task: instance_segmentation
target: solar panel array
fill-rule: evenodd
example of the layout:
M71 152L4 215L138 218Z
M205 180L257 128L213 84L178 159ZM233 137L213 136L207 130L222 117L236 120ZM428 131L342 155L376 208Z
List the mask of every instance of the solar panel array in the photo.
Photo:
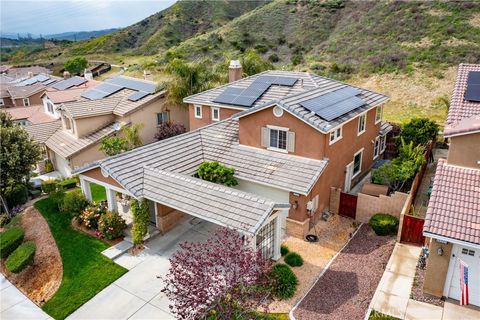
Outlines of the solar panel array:
M16 86L28 86L36 83L40 83L46 85L50 84L56 81L56 79L55 78L51 78L48 76L43 74L39 74L30 78L26 79L25 78L17 82Z
M51 87L55 88L53 89L61 90L65 90L70 88L74 86L78 86L87 82L87 81L85 78L77 76L76 76L60 81Z
M156 89L156 84L119 77L108 79L100 85L85 91L80 95L83 97L92 100L96 100L104 98L113 94L125 88L137 91L129 96L128 99L131 101L137 101L150 94L155 93Z
M300 103L302 106L316 114L326 121L331 121L353 110L366 104L361 98L357 97L361 92L355 88L351 87L345 87L338 90L304 101Z
M480 72L476 71L470 71L468 75L467 83L467 87L464 98L469 101L480 102Z
M289 77L263 76L259 76L246 88L227 87L221 94L216 97L213 101L218 103L222 103L247 107L251 107L270 87L271 85L275 85L288 86L290 87L294 85L298 79Z

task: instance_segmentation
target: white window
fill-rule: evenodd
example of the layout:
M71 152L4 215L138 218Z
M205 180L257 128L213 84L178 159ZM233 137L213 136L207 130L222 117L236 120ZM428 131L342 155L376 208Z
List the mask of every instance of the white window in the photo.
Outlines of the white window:
M219 121L220 119L220 109L215 107L210 108L212 109L212 121Z
M380 144L380 149L381 149L380 153L383 153L385 151L386 147L386 137L385 135L381 137L380 140L381 141Z
M194 105L195 118L200 118L201 120L202 116L202 106L200 105Z
M375 124L376 124L382 121L383 117L383 106L377 106L376 109Z
M4 98L0 99L0 106L4 106L4 104L5 104L3 99Z
M270 129L270 136L269 147L272 148L284 150L288 149L287 148L287 133L289 133L285 130L275 129Z
M374 153L373 158L374 160L379 157L380 151L380 137L378 137L375 139L374 146Z
M23 101L23 105L26 107L30 106L30 103L29 98L24 98L22 99Z
M358 119L358 135L360 135L365 132L366 128L366 113L365 113L361 115L360 115Z
M168 111L164 111L164 112L157 113L157 125L160 125L164 123L168 123L169 121L169 113Z
M295 133L288 130L288 128L267 125L267 127L261 127L261 146L271 150L285 152L295 152Z
M49 113L54 114L54 106L49 100L47 103L47 108Z
M329 144L331 145L342 138L342 127L339 127L330 133L330 140Z
M363 150L361 150L354 155L353 173L352 179L353 178L358 175L361 171L362 159Z

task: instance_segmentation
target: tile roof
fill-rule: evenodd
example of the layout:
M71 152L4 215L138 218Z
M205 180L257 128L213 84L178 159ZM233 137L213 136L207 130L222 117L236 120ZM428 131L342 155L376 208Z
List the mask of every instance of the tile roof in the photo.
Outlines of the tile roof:
M102 139L112 134L116 131L114 128L114 123L111 123L90 134L86 136L81 138L77 138L64 130L60 129L53 133L45 142L46 146L62 157L66 159L71 157L82 150L98 142Z
M33 73L31 74L36 75L43 73L46 74L50 74L53 72L52 71L44 67L38 66L33 66L29 67L12 67L5 71L10 76L14 76L17 78L21 77L28 76L29 73Z
M184 174L156 169L145 166L143 176L143 196L173 208L205 219L212 222L237 229L243 229L252 234L256 233L269 214L276 208L288 208L289 204L278 205L273 201L256 195L199 179Z
M339 89L352 86L330 79L313 74L304 72L276 71L267 71L191 96L184 99L185 103L197 104L226 107L228 105L212 102L226 87L243 88L247 88L254 80L260 76L275 76L294 77L300 80L295 83L293 87L272 85L249 109L236 106L232 107L241 110L246 109L237 115L239 116L249 114L257 111L269 105L276 104L292 113L311 125L324 132L350 119L367 110L388 100L388 97L362 88L356 88L361 92L360 96L367 104L329 122L324 120L309 110L300 105L300 103Z
M49 122L37 124L30 125L25 127L26 130L33 139L39 143L44 144L55 132L61 128L61 121L56 121L52 122Z
M37 83L34 84L26 86L9 86L7 90L10 95L13 99L24 98L30 97L32 95L36 93L40 92L46 88L43 84Z
M198 166L204 161L217 161L225 165L235 168L235 177L306 195L310 190L329 162L325 160L316 160L265 150L240 146L238 142L238 120L228 119L166 140L150 144L116 156L110 157L96 163L100 167L134 195L139 196L142 192L144 167L179 173L190 176L194 174Z
M381 124L381 126L379 132L380 135L384 135L392 131L393 130L393 126L388 122L384 121Z
M446 160L440 159L437 166L432 192L430 199L424 226L424 232L475 244L480 244L480 170L476 169L453 166L447 164Z
M447 137L462 135L469 134L475 132L479 132L480 130L480 113L479 115L475 115L468 118L465 118L459 121L456 125L452 126L446 126L444 132L444 136ZM480 109L480 105L479 103L479 107Z
M451 100L447 118L446 123L446 131L450 127L452 127L463 119L468 118L474 115L480 115L480 102L468 101L464 99L464 96L467 86L468 75L470 71L480 71L480 64L460 64L458 69L456 81Z
M57 119L53 117L44 112L43 105L36 105L28 107L15 107L3 109L11 115L13 120L17 120L26 119L32 123L32 124L36 124L55 121Z

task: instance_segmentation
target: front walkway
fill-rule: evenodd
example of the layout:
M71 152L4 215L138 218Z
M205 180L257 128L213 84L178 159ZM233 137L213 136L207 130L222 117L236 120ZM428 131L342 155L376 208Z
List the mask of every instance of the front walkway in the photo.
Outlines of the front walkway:
M441 307L410 299L410 294L415 275L417 262L421 251L420 247L397 243L387 265L387 266L370 305L370 308L379 312L396 317L400 319L418 319L427 320L431 319L446 320L467 320L480 319L480 311L460 306L454 302L446 301L443 308Z
M124 275L102 291L68 317L70 319L174 319L169 310L169 300L161 291L163 284L160 277L165 276L170 266L169 259L178 248L183 241L197 242L206 240L215 229L216 225L200 219L188 217L165 235L158 235L147 242L145 250L136 256L126 253L113 260L131 271Z
M50 319L52 318L39 307L30 300L1 274L0 275L0 319L5 320L21 320L32 319L41 320Z

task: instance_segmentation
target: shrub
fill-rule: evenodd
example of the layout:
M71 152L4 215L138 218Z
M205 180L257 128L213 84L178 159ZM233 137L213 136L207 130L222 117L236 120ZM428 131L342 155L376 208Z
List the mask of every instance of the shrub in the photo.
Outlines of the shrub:
M268 56L268 60L273 63L275 63L279 61L280 60L277 54L273 53L275 54L272 54Z
M48 159L45 163L45 173L53 172L54 170L53 163L49 160Z
M293 267L303 266L303 259L298 253L294 252L291 252L287 254L284 259L287 264Z
M234 186L238 184L238 183L234 177L234 169L221 165L217 161L209 162L206 161L201 164L197 170L198 177L204 180L228 186Z
M399 223L399 219L389 214L381 213L377 213L371 217L369 221L369 225L370 225L377 235L381 236L390 235L396 235Z
M289 253L289 248L285 245L281 245L281 249L280 247L281 252L281 256L284 256Z
M10 222L10 218L8 214L4 213L0 214L0 227L2 227Z
M58 183L58 187L59 186L65 189L70 189L75 188L77 184L77 180L74 178L68 178Z
M186 132L186 129L184 125L180 123L174 123L166 122L168 123L163 123L158 127L157 132L155 136L155 139L160 140L158 141L163 140L172 137Z
M98 223L102 215L106 213L106 209L103 206L96 204L86 207L80 216L79 215L80 220L84 226L90 229L98 229Z
M131 232L133 241L136 246L142 243L143 239L148 233L148 226L150 217L149 212L148 202L144 198L144 200L140 202L136 199L132 199L130 203L130 207L133 215L133 224Z
M22 228L17 227L13 227L1 233L0 234L0 258L5 258L9 256L22 242L24 237L24 232Z
M108 212L102 215L101 215L100 219L98 223L98 229L101 233L104 238L108 240L116 239L122 235L123 231L127 226L125 221L118 213L114 212Z
M43 192L49 194L57 189L58 183L58 181L54 179L49 179L51 180L42 181L41 186Z
M28 200L28 188L23 184L18 184L16 185L7 187L5 191L5 199L7 203L9 208L12 208L16 206L21 205L27 202Z
M405 143L409 144L412 140L414 145L415 146L420 145L424 145L431 140L435 141L438 133L439 127L435 122L427 118L412 118L408 123L404 124L401 128L400 137L404 139Z
M288 265L284 264L277 264L272 267L270 272L270 276L273 282L272 292L275 297L281 299L286 299L290 298L295 294L298 284L298 280L296 276Z
M71 214L73 216L77 216L87 207L89 203L85 197L81 192L77 192L77 190L75 190L75 191L67 193L65 195L62 202L63 204L61 209L63 212L67 212Z
M32 241L27 241L19 246L8 258L5 263L5 267L11 272L18 273L25 269L29 265L33 264L35 254L36 250L36 244Z

